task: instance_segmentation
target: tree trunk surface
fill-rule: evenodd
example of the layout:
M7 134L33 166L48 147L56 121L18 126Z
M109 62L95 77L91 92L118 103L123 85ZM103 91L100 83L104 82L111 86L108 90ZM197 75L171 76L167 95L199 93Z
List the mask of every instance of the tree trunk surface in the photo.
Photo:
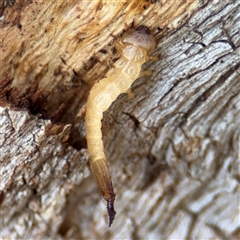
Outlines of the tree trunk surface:
M0 87L0 223L0 234L3 239L209 239L240 239L239 209L240 151L240 6L239 0L233 1L182 0L176 1L51 1L7 1L0 2L2 10L1 20L0 73L1 78ZM131 88L135 98L131 99L123 93L104 114L102 125L104 146L116 195L115 208L117 213L113 226L109 229L105 203L89 169L85 137L85 129L82 111L90 90L95 83L102 79L121 54L115 47L125 29L130 28L133 21L135 26L147 25L157 40L157 47L153 55L158 57L157 61L144 64L143 69L152 71L152 76L140 77Z

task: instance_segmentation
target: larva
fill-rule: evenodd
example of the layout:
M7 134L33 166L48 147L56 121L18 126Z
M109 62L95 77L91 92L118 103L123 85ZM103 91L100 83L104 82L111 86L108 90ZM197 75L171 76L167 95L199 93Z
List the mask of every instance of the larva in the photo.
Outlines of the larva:
M150 33L149 29L144 26L139 26L136 30L132 30L124 35L121 42L122 50L122 57L114 64L114 68L109 71L106 75L106 77L101 80L91 89L86 106L86 114L85 118L86 126L86 136L88 148L88 152L90 157L90 166L95 179L98 184L103 196L107 203L107 208L109 219L109 228L113 222L116 213L114 207L115 195L109 171L108 170L106 158L102 139L101 122L103 116L103 112L107 110L120 94L127 92L134 81L139 77L142 64L148 60L149 60L149 56L153 51L156 45L154 37Z

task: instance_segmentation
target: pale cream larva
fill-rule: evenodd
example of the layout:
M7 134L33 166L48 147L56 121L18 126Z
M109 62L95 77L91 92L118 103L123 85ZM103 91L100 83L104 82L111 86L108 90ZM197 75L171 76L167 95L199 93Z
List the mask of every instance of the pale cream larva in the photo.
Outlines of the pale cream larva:
M141 69L141 65L149 59L149 56L153 51L156 45L154 37L150 33L149 29L145 26L141 26L125 34L122 39L122 57L114 64L114 68L107 73L106 77L101 80L91 89L86 106L86 135L88 148L88 152L90 156L90 167L102 193L104 198L107 202L107 207L109 219L109 227L110 227L114 219L116 213L114 209L114 205L115 195L109 171L107 165L106 157L104 153L104 148L102 139L101 122L103 116L103 112L107 110L120 94L127 92L134 81L139 77Z

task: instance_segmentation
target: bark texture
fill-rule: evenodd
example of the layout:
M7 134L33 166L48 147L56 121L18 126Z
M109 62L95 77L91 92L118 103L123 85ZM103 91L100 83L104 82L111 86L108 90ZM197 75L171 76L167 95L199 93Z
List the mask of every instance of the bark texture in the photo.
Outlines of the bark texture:
M238 239L240 230L239 214L240 106L240 1L201 1L197 0L161 1L20 1L0 2L5 6L1 20L0 74L2 78L0 93L0 169L1 238L6 239L70 239L211 239ZM79 112L86 101L90 89L112 66L121 53L116 52L114 45L119 41L118 35L134 20L135 25L145 24L155 33L158 44L155 55L160 56L158 61L145 64L143 68L153 71L152 76L139 78L132 87L135 99L129 99L127 95L121 95L104 114L103 127L105 149L116 194L116 218L112 227L107 229L107 214L104 202L88 168L84 128L84 122ZM11 87L7 75L13 79Z

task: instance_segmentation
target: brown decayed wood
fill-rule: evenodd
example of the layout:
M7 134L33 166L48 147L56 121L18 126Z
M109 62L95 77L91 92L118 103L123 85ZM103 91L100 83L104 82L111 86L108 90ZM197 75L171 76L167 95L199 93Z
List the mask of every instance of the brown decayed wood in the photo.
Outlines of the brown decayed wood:
M13 80L13 86L23 91L37 84L40 90L49 93L47 104L54 113L64 103L58 119L65 125L54 125L49 121L28 114L26 109L13 108L10 102L1 102L1 121L0 158L2 182L0 192L2 231L4 238L57 238L61 236L86 239L95 238L180 238L206 238L237 239L239 232L239 224L237 211L239 191L239 101L239 78L240 52L239 24L240 13L238 1L193 1L123 1L116 3L108 1L52 1L48 2L36 1L16 1L14 5L4 9L4 19L0 22L2 43L0 49L1 60L0 65L1 76L6 72ZM162 32L158 36L158 45L155 55L161 55L157 63L147 64L143 68L153 70L153 76L139 79L132 88L135 99L130 99L126 96L120 96L104 115L103 122L104 143L112 177L116 191L116 209L118 217L110 230L107 229L107 215L103 200L99 202L100 194L92 178L88 178L88 169L85 165L87 159L84 150L78 151L72 148L68 139L70 129L66 122L79 127L79 121L74 121L78 111L86 101L90 89L111 67L120 54L114 50L117 37L133 20L138 25L143 23L155 31L163 27Z

